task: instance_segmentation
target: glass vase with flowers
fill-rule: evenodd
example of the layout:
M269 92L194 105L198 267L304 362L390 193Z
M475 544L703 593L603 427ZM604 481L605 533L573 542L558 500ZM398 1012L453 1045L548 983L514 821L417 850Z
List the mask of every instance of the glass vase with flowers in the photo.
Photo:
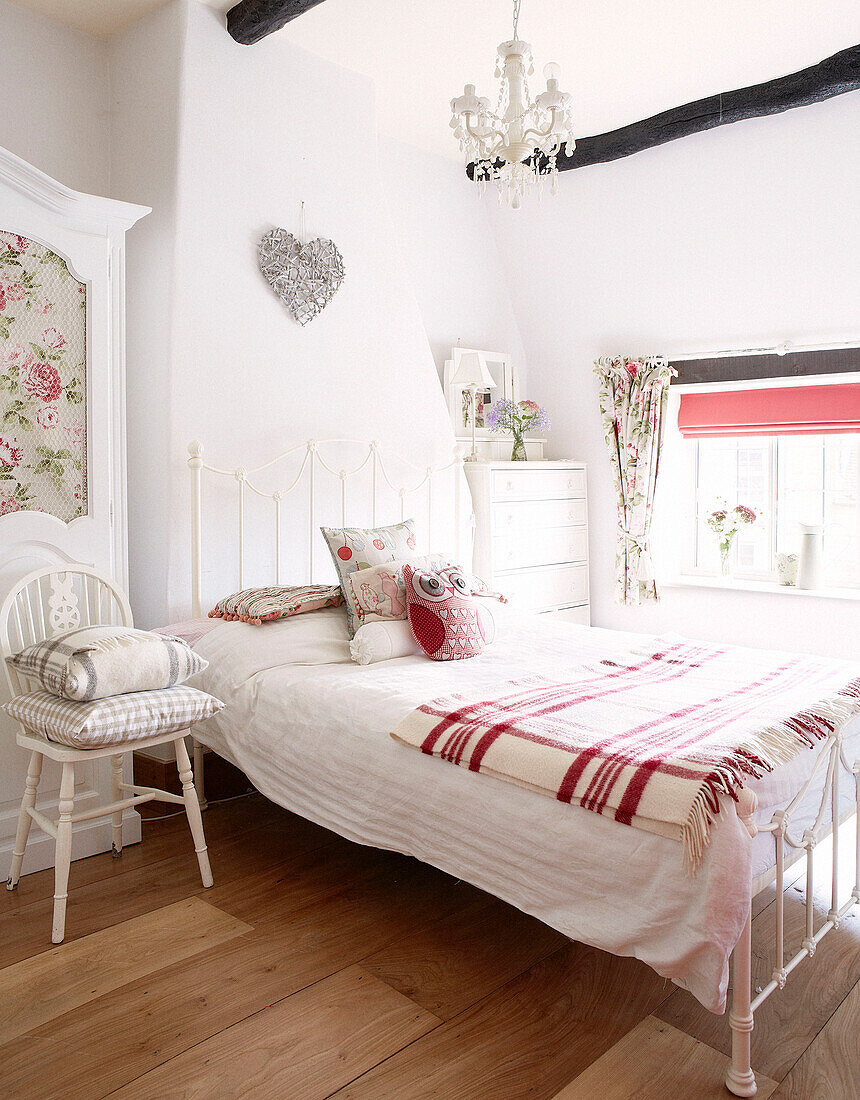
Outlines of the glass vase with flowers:
M511 461L527 461L527 454L524 437L527 432L549 430L550 420L545 410L534 401L526 400L516 402L506 399L500 399L494 403L486 416L486 423L489 430L499 433L506 432L512 434L512 448Z
M711 512L706 519L707 525L716 535L719 541L719 545L722 576L729 576L731 563L731 552L734 541L742 526L750 526L756 522L759 516L754 509L742 504L738 504L732 508L722 505Z

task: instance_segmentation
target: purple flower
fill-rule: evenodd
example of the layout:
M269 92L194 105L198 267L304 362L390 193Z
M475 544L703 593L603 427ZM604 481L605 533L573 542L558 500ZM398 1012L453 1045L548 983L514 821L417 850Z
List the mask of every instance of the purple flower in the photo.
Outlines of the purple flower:
M521 436L524 432L549 430L550 420L545 410L534 401L526 400L516 403L504 398L495 402L485 416L485 424L492 432L509 432Z

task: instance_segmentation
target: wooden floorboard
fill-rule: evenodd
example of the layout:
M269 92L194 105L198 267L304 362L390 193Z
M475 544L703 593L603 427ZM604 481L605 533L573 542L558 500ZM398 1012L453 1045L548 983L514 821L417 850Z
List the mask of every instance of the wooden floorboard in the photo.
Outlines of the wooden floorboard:
M180 1096L188 1100L206 1100L218 1096L260 1098L287 1097L291 1100L324 1100L341 1086L436 1026L439 1020L357 966L346 969L258 1013L197 1046L112 1095L129 1100L161 1100L168 1096Z
M855 908L842 923L841 928L827 934L819 944L814 960L804 960L789 978L785 988L771 995L755 1013L755 1027L751 1037L753 1069L779 1081L783 1079L860 978L860 909ZM656 1014L663 1020L726 1054L730 1054L731 1038L727 1015L716 1016L708 1012L688 993L677 989ZM774 967L774 906L768 906L753 920L753 978L755 987L762 987L770 980ZM805 925L805 883L795 884L785 891L785 920L787 957L799 948ZM818 862L816 902L816 928L824 922L830 901L823 888L829 873L828 862L822 857ZM847 856L843 861L843 898L850 892L854 861L848 861ZM858 1073L860 1069L860 1047L858 1043Z
M66 943L104 927L106 915L114 923L135 917L189 896L202 889L200 873L190 836L186 837L183 831L176 839L175 855L151 864L144 861L112 881L114 889L102 879L80 885L76 868L89 860L76 861L71 869L66 924ZM329 845L346 843L327 831L294 817L295 825L286 832L264 825L236 837L225 838L210 847L210 859L217 889L253 871L282 864L299 853ZM50 947L53 897L7 908L2 902L13 893L5 890L0 893L0 966L6 966ZM28 880L25 876L18 887L19 903L28 896ZM105 897L111 898L106 909ZM116 863L123 863L125 854Z
M465 909L393 943L362 962L364 968L442 1019L449 1020L566 943L565 937L538 921L485 895Z
M637 960L617 958L581 944L569 944L475 1005L401 1051L336 1094L339 1100L379 1100L382 1096L408 1100L456 1097L460 1100L509 1100L513 1097L547 1100L647 1015L666 997L664 981Z
M845 999L789 1073L775 1093L775 1100L855 1100L860 1096L860 1070L858 1054L860 1050L860 984L857 984Z
M398 871L372 875L326 895L324 904L293 905L308 902L309 892L273 877L269 901L260 898L260 915L253 932L243 943L232 943L146 977L89 1004L85 1019L75 1012L60 1017L26 1036L27 1041L0 1047L0 1061L6 1074L22 1083L24 1096L95 1100L258 1011L378 951L392 940L473 901L478 891L410 860L395 856ZM93 1040L101 1035L111 1035L110 1047ZM241 880L236 886L236 899L245 896ZM360 866L363 850L355 847L356 864Z
M0 1042L5 1043L61 1015L74 1010L142 976L174 965L182 960L251 931L252 927L196 898L190 898L42 953L0 970Z
M643 964L568 942L540 923L467 884L407 857L351 844L256 797L210 808L204 818L217 885L203 891L183 817L144 825L144 841L115 862L104 855L73 864L67 942L55 950L50 946L51 875L25 876L17 894L0 895L0 958L5 999L0 1010L5 1094L27 1100L97 1100L115 1093L128 1097L245 1097L488 1100L722 1098L730 1035L725 1017L714 1017ZM753 1058L761 1096L789 1100L855 1100L860 1067L856 1022L860 1009L860 919L852 915L757 1013ZM773 916L773 890L759 898L754 930L756 952L765 955ZM796 933L802 922L802 883L786 891L790 931ZM757 981L767 980L773 963L755 958Z
M188 850L190 834L184 810L173 814L173 806L167 819L159 821L142 820L142 842L126 847L121 857L116 859L108 852L77 861L72 864L71 883L73 889L120 876L145 864L151 866L158 862L180 856ZM284 833L294 829L301 834L309 824L256 794L215 807L204 819L208 844L217 852L222 841L235 838L265 825L276 826ZM52 896L54 891L54 877L53 868L28 875L26 856L24 865L25 875L16 891L4 891L0 897L0 916Z
M555 1096L554 1100L664 1100L668 1097L677 1097L683 1100L727 1100L728 1094L723 1083L727 1065L724 1055L652 1016L648 1016ZM768 1100L778 1083L758 1074L757 1081L757 1100Z

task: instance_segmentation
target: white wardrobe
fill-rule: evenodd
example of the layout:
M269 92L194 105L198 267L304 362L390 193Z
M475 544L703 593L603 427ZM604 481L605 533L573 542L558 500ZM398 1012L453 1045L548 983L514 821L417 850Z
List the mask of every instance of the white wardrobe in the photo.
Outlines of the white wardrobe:
M125 489L125 233L149 208L72 191L6 150L0 148L0 596L24 573L43 565L81 562L96 567L127 589L127 543ZM15 745L13 722L0 713L0 878L8 873L18 805L26 771L26 753ZM95 764L79 773L75 804L83 810L88 801L109 801L108 769ZM93 822L75 832L74 859L110 848L110 820ZM34 828L24 867L25 874L52 865L53 840ZM38 806L54 813L60 776L50 769L43 778ZM139 839L139 816L129 811L129 839Z

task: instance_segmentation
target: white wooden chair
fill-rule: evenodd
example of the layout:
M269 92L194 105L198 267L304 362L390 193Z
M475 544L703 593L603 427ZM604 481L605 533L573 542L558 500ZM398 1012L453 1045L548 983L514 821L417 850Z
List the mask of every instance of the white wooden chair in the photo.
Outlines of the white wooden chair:
M76 749L48 741L43 735L20 727L16 743L30 751L30 762L19 816L7 890L16 890L32 820L56 840L54 900L52 942L61 943L64 938L66 905L74 823L111 816L114 858L122 854L122 817L125 808L156 799L184 806L197 854L204 888L213 884L199 803L183 735L175 731L125 743L120 729L113 744L91 749ZM64 568L46 567L29 573L10 591L0 607L0 652L3 658L64 631L95 624L133 626L132 613L127 598L112 582L90 567L75 565ZM161 790L124 783L121 774L124 753L173 741L183 792L181 796ZM111 757L112 803L74 814L75 763ZM58 821L53 821L35 807L44 756L62 765ZM7 680L13 697L35 689L4 661Z

